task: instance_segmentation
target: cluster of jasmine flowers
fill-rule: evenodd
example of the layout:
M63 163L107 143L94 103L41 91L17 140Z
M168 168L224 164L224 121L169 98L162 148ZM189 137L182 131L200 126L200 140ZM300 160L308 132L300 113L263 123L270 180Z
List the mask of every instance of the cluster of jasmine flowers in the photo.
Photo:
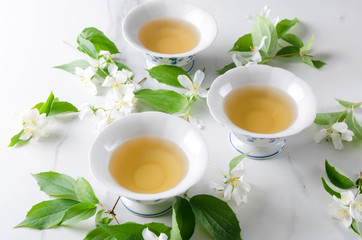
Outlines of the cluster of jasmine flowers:
M40 114L38 109L34 108L34 109L27 110L22 113L21 118L21 126L22 130L19 139L25 141L30 139L31 138L35 140L37 140L42 137L48 137L49 133L47 131L47 127L52 121L53 123L53 118L51 117L47 117L45 113L41 114Z
M75 73L83 84L90 89L93 94L97 94L97 83L102 87L107 88L105 107L96 107L87 103L83 104L80 108L79 117L81 120L86 119L92 119L96 120L95 128L99 131L114 121L114 120L131 113L137 100L134 93L141 86L133 81L133 74L134 73L124 68L120 70L116 63L119 58L119 54L111 54L107 51L100 51L100 58L97 60L93 60L93 65L83 70L82 68L77 67ZM97 72L100 71L106 76L101 84L97 76Z
M260 51L263 47L267 38L267 36L263 36L261 41L260 42L259 46L255 46L250 49L250 52L244 52L234 51L230 52L232 59L236 66L236 67L253 65L257 65L258 63L262 62L262 55L261 57ZM260 14L261 17L269 18L270 12L271 12L271 8L269 6L265 5ZM256 19L257 18L253 15L248 14L247 18L250 22L255 23ZM277 25L279 21L279 17L275 17L277 18L271 19L271 20L275 27Z
M181 117L199 129L203 129L204 127L204 123L200 120L195 118L190 115L191 103L196 100L200 98L206 98L207 96L207 90L201 87L201 85L205 77L204 71L198 70L195 73L193 81L192 81L185 75L179 75L178 78L179 83L186 89L184 91L183 89L183 94L187 97L188 101L188 107L185 113L180 114L177 116Z
M361 223L362 221L362 195L359 191L355 196L352 191L346 191L341 193L341 199L337 198L338 197L333 196L334 201L330 206L330 211L331 215L334 219L339 220L343 227L348 228L351 226L353 219L359 223Z

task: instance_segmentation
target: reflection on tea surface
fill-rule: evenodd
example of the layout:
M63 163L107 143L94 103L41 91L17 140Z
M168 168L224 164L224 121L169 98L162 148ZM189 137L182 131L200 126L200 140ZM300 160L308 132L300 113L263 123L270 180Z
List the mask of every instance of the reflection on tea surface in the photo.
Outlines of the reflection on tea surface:
M139 39L143 46L150 50L154 52L160 53L171 54L175 54L187 52L193 49L198 43L199 35L197 30L192 24L180 19L174 18L158 18L147 22L143 25L139 31Z
M187 160L185 154L177 145L170 141L162 138L150 137L138 137L128 141L119 146L112 154L109 165L109 171L116 182L125 188L138 193L157 193L165 191L177 185L183 178L187 170Z
M224 108L227 115L234 124L239 127L250 132L266 134L270 134L282 131L289 127L295 118L295 109L296 109L294 100L286 93L274 87L259 85L250 85L238 88L230 92L226 97L224 101Z

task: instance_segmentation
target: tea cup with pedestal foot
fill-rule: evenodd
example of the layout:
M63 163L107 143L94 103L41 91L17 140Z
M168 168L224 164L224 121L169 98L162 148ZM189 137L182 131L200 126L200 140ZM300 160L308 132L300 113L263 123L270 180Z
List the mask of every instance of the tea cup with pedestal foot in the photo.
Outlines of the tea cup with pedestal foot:
M200 132L196 129L188 122L178 117L159 112L144 112L129 115L117 120L102 131L97 137L91 147L89 154L90 164L90 168L93 175L105 188L121 197L121 201L128 210L137 215L144 217L152 217L164 214L170 210L172 206L174 196L182 194L199 181L200 181L207 166L208 150L204 139ZM187 169L185 174L181 181L175 186L167 190L160 192L147 194L132 191L118 184L112 176L109 169L109 163L112 154L117 147L130 140L140 137L153 137L162 138L170 141L177 145L183 151L186 156L187 162Z
M313 123L316 115L316 104L315 97L310 87L302 80L289 71L279 68L261 65L238 67L230 70L217 78L212 84L208 93L207 103L212 116L219 122L230 129L229 140L233 147L241 153L249 153L248 158L259 159L265 159L274 157L284 149L286 141L286 137L294 135L298 133ZM266 134L248 131L239 127L230 120L225 110L225 98L231 91L251 85L257 85L273 87L280 90L288 95L295 102L295 114L294 121L285 129L278 132Z

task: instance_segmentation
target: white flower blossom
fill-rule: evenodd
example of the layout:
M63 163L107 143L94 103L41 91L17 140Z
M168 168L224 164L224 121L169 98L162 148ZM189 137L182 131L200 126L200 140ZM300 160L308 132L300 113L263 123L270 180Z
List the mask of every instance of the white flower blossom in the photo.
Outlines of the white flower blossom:
M92 109L93 106L88 103L86 103L82 104L79 108L79 112L78 116L80 120L89 119L93 118L95 115L94 111Z
M348 125L344 122L338 122L333 124L330 128L326 129L322 129L315 134L314 136L314 140L316 143L320 143L322 139L329 138L331 139L334 146L336 150L341 150L343 149L343 145L342 140L347 141L352 141L352 136L353 138L354 134L351 130L348 130Z
M354 195L352 191L345 191L341 193L341 197L340 199L334 196L333 195L333 199L336 201L334 202L338 202L343 205L348 206L349 206L352 201L354 201Z
M111 113L112 111L110 110L98 109L95 114L96 123L95 126L96 131L99 132L104 129L104 128L112 123L112 122L116 119L112 117Z
M346 228L349 228L351 225L352 221L352 217L351 212L349 207L343 204L339 201L336 201L330 205L330 213L333 218L341 222L342 226Z
M205 98L207 95L207 90L202 88L201 87L202 82L204 79L204 75L203 71L199 70L198 69L195 73L193 82L185 75L179 75L177 79L178 79L179 83L187 90L185 94L186 96L193 97L200 96L201 98Z
M151 231L147 228L145 228L142 232L142 236L144 240L167 240L167 238L168 238L166 234L163 233L162 232L158 238L157 235Z
M269 18L270 12L271 12L271 8L267 5L265 5L261 11L260 14L261 17ZM251 22L255 23L256 19L257 18L253 15L249 14L247 17L247 19ZM270 19L272 22L275 27L278 23L280 19L278 15L276 18Z
M120 62L122 57L121 53L112 54L111 55L109 51L107 51L101 50L99 53L99 57L100 55L102 59L103 58L106 62L111 59L112 60L115 62Z
M250 186L244 179L244 175L245 169L243 163L239 163L239 165L234 169L224 178L223 183L222 185L214 182L211 183L211 188L215 189L216 191L220 193L221 198L222 198L226 201L234 200L238 206L242 204L246 204L247 202L247 195L250 190Z
M28 140L29 138L38 139L41 137L46 137L49 135L48 134L45 130L45 128L48 124L50 119L46 117L46 113L40 114L39 115L39 110L35 108L34 109L28 110L24 112L23 111L22 118L21 116L24 131L23 132L20 137L21 140Z
M362 222L362 194L359 194L353 201L352 199L350 206L351 210L351 214L354 219L358 222Z
M84 70L84 69L77 67L75 69L75 75L79 77L81 82L88 88L90 89L93 95L96 95L97 93L97 88L95 84L93 83L92 79L95 74L94 70L92 66L89 66L89 67Z
M109 64L108 68L109 76L106 77L102 85L104 87L109 87L115 89L113 90L118 90L122 88L133 76L133 72L123 69L120 71L118 70L118 66L114 64Z
M107 96L107 107L118 111L121 115L126 115L130 114L133 109L136 99L134 94L135 86L132 84L126 84L118 91L109 92Z
M268 37L264 36L263 37L258 47L253 47L250 52L232 52L231 55L232 59L237 67L243 66L254 65L255 65L262 61L262 58L260 52L261 48L263 48L265 41L267 38Z

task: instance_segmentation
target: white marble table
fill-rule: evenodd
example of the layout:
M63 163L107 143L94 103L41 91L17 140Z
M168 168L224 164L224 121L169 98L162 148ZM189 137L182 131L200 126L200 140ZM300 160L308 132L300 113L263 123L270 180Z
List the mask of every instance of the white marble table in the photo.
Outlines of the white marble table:
M71 227L64 227L41 231L25 228L13 229L25 216L27 211L36 203L49 199L39 188L30 174L49 170L65 173L74 177L82 176L89 180L102 202L111 208L116 196L109 193L91 176L88 165L88 150L96 135L91 122L79 121L76 116L60 117L52 129L51 137L16 148L7 148L11 136L17 132L16 114L46 99L51 89L57 97L79 106L85 102L101 105L105 99L100 96L94 97L68 73L51 68L56 65L67 63L80 57L78 52L64 44L62 40L75 41L78 34L86 27L93 26L99 28L116 43L126 59L126 63L136 74L136 78L141 79L146 76L142 55L128 46L121 36L121 21L129 9L143 1L129 0L80 0L76 1L64 0L45 1L3 0L0 4L0 68L2 83L0 98L1 107L0 166L0 239L8 240L17 239L69 239L82 239L93 226L95 220L91 219ZM346 143L343 151L336 151L330 143L315 144L311 139L317 128L312 126L299 134L288 139L285 150L275 158L264 161L246 160L246 178L252 187L247 205L242 208L233 207L240 222L243 239L250 240L270 239L277 240L326 239L330 240L359 239L351 230L342 229L328 214L327 208L332 199L322 188L320 176L325 176L324 163L325 158L349 175L356 178L362 169L362 142ZM341 110L334 98L361 102L362 74L361 59L362 47L361 10L362 4L359 0L337 1L320 0L290 1L273 0L266 3L272 8L271 16L286 18L298 17L301 22L294 30L306 41L315 33L314 54L328 64L319 71L296 61L275 60L270 64L288 69L311 85L317 97L319 112ZM226 54L238 37L251 31L251 24L245 20L245 15L261 9L267 1L240 1L236 0L220 1L198 0L194 2L208 10L217 20L219 33L211 47L199 54L196 60L196 69L206 68L205 87L209 87L217 75L214 71L230 62L230 57ZM228 161L237 154L228 141L228 130L217 123L210 115L205 102L200 102L195 109L195 116L203 120L206 126L202 133L205 137L210 151L210 162L226 171ZM120 222L133 221L140 223L154 221L170 224L170 214L154 219L144 219L131 214L119 204L116 209ZM210 193L208 181L213 178L213 170L209 168L203 180L191 189L190 195L198 193ZM198 226L192 239L209 239L205 231Z

